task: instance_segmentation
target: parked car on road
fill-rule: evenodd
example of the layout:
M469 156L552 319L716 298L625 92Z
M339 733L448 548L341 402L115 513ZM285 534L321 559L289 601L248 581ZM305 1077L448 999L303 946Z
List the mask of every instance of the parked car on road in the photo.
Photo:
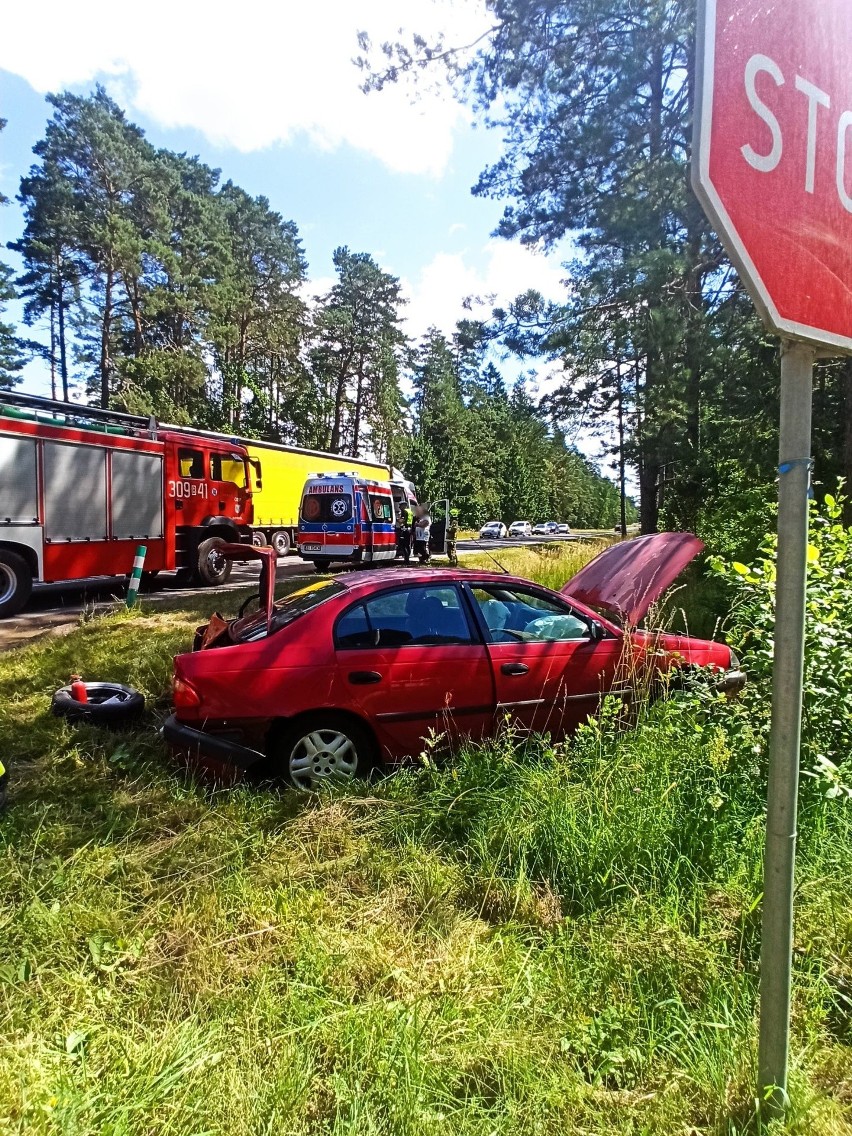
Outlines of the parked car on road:
M511 523L508 530L508 536L520 538L532 536L533 530L532 522L527 521L516 521Z
M488 521L481 529L479 535L481 539L502 539L507 537L508 533L506 525L500 521Z
M569 524L565 523L559 523L556 527L556 535L562 536L566 536L571 534L571 528Z
M703 667L722 691L737 692L746 681L735 656L727 645L683 635L636 629L649 608L704 545L691 534L663 533L614 544L594 559L558 592L507 574L456 569L376 569L308 582L275 601L275 550L225 545L222 554L233 559L261 558L260 609L227 621L216 615L197 632L193 650L174 658L174 713L163 726L164 737L176 749L205 762L279 775L299 789L313 789L332 778L349 779L395 765L422 751L424 737L437 729L451 742L462 736L490 736L509 715L519 730L547 731L560 738L597 710L604 694L628 697L636 677L653 688L665 673L672 678Z

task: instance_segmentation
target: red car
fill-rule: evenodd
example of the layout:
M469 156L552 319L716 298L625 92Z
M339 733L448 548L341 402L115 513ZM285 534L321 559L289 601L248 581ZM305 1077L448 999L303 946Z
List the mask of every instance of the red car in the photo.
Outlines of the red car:
M197 632L193 652L175 657L174 712L162 731L172 747L207 762L224 762L245 770L260 763L301 789L312 789L328 778L353 778L420 753L431 730L454 740L463 735L476 738L490 735L508 715L520 728L564 736L596 710L604 693L628 693L638 674L647 679L676 668L712 667L718 687L733 694L746 680L731 649L722 643L635 628L648 609L704 545L690 534L664 533L613 545L588 564L558 593L531 582L500 573L451 569L378 569L311 581L275 602L274 551L260 548L251 552L263 561L260 610L227 622L217 616ZM244 560L250 550L234 545L228 554Z

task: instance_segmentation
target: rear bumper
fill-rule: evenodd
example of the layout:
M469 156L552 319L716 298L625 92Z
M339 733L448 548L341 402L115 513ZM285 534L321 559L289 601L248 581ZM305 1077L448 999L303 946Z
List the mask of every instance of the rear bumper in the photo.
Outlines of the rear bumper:
M747 675L742 669L733 669L725 672L718 681L716 685L717 691L730 697L734 697L742 691L747 682Z
M190 726L178 720L174 714L165 720L161 732L162 737L173 750L193 757L206 759L234 766L247 770L265 758L265 754L229 738L214 735Z

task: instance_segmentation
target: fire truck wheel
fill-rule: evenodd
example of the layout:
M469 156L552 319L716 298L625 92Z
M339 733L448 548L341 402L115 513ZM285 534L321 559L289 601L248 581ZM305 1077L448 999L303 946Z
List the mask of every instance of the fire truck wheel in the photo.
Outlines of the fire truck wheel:
M264 547L267 543L266 535L260 530L252 530L252 545L255 547Z
M277 530L272 534L270 542L278 557L286 557L290 550L291 544L289 534L283 530Z
M22 609L32 593L32 575L29 567L24 559L16 553L0 548L0 617L13 615Z
M71 686L62 687L55 692L52 698L52 711L56 716L65 717L70 721L83 722L94 725L119 726L135 721L144 710L145 700L143 695L131 687L116 683L85 682L88 702L80 702L74 699Z
M214 537L201 542L198 549L197 570L200 582L208 586L218 586L224 584L230 578L232 567L232 562L224 557L219 550L221 545L225 542L220 538Z

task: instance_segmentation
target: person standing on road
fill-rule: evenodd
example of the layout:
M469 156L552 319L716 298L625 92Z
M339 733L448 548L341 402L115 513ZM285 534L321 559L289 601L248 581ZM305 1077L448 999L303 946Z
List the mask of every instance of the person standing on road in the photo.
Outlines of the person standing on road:
M413 513L407 503L398 507L396 523L397 555L402 557L405 564L410 564L412 536L412 527Z
M420 506L417 511L417 516L414 522L414 550L421 565L427 565L430 561L429 541L432 521L428 509L424 506Z
M454 567L458 567L458 559L456 545L458 530L458 510L454 508L449 511L449 523L446 533L446 545L448 558L450 566Z

